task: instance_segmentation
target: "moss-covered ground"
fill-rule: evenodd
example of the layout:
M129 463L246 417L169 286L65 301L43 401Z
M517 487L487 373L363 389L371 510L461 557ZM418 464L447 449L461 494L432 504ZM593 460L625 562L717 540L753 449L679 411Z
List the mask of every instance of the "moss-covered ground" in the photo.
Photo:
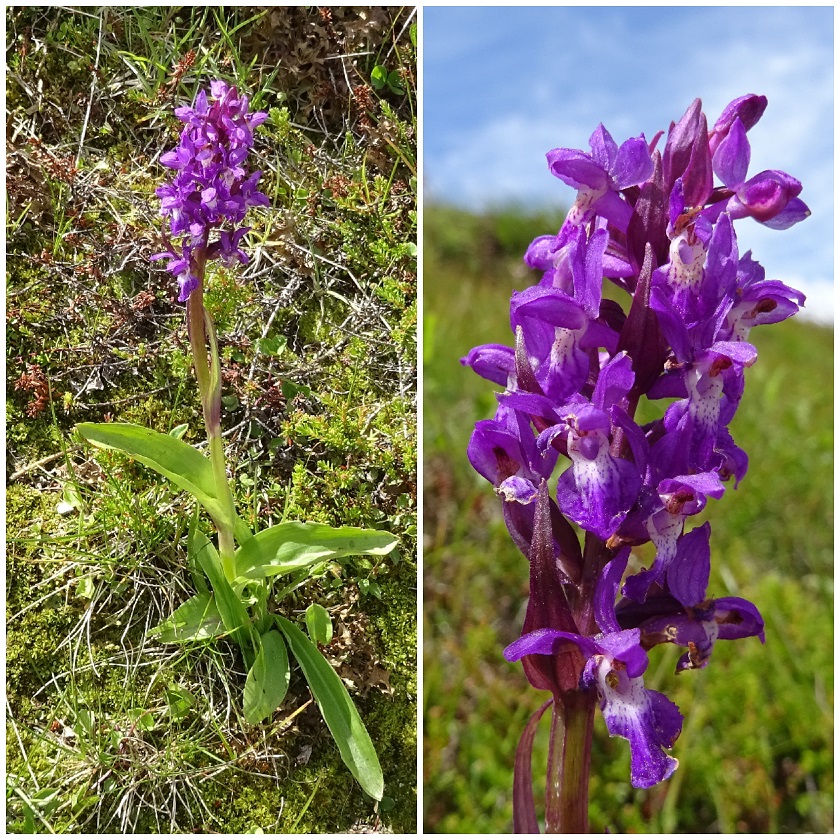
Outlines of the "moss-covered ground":
M7 830L12 833L413 832L416 828L416 101L416 30L413 9L397 7L7 7L7 490ZM289 695L270 721L253 727L242 718L243 665L236 648L224 642L172 647L151 642L145 633L195 590L184 546L193 503L136 462L86 448L72 431L79 421L132 421L166 433L186 423L185 441L201 446L203 427L176 283L150 255L161 250L156 186L168 175L157 159L178 142L174 107L188 103L216 77L238 85L269 118L257 132L254 162L272 206L251 211L248 264L238 271L214 268L208 277L207 304L217 324L222 357L225 446L237 507L253 529L291 518L386 529L399 536L400 548L385 558L343 560L284 596L276 609L295 619L314 601L329 609L336 634L325 652L344 680L376 745L385 776L385 798L377 808L346 770L299 671L293 669Z

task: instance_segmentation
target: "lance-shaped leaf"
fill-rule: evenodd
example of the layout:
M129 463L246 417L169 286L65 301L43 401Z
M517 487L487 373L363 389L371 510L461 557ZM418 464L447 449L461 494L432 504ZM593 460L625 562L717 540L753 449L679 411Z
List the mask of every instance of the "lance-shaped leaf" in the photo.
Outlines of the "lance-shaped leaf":
M308 567L326 559L365 554L385 556L396 547L398 539L388 532L347 526L335 527L317 523L290 521L265 529L240 546L234 556L236 578L240 580L258 580L265 577L286 574Z
M243 697L244 714L248 723L254 725L269 717L282 702L288 689L290 672L287 648L283 638L277 630L272 629L262 635L258 645L259 649L247 677Z
M216 523L233 529L237 540L243 542L250 538L250 531L241 519L230 511L228 504L219 494L211 462L198 451L182 440L138 425L126 423L109 423L103 424L83 423L76 426L79 433L90 443L101 448L121 451L167 478L180 488L191 493L208 512Z
M377 801L381 801L384 789L384 781L381 768L374 746L357 710L341 680L317 648L294 623L280 616L274 616L285 637L294 656L300 664L317 704L338 747L343 760L364 791Z
M150 636L155 636L161 643L182 643L216 638L225 632L224 624L211 594L207 592L197 594L182 604L167 619L148 631Z
M198 561L210 581L217 607L225 628L240 648L247 666L253 665L255 653L250 617L243 603L226 578L217 550L208 542L208 547L197 555Z

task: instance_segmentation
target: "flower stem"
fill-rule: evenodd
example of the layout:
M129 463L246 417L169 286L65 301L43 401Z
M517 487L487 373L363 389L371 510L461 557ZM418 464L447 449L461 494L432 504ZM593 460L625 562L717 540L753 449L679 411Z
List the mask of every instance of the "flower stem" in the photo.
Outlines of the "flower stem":
M573 690L555 698L552 715L546 794L546 833L588 833L588 797L591 751L596 695L593 691Z
M215 478L217 495L228 510L223 521L215 521L218 533L220 556L226 577L230 581L234 578L233 559L235 548L232 524L236 521L236 511L227 476L221 429L221 381L217 342L212 321L203 304L203 281L206 258L203 252L197 252L194 261L194 268L200 282L187 301L187 323L197 382L201 398L203 414L208 440L209 454ZM208 361L208 342L210 349L210 357Z

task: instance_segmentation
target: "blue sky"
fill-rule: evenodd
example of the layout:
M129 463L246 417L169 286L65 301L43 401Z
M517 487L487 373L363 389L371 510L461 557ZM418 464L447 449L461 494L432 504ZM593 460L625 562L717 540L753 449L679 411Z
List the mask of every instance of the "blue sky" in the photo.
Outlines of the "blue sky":
M700 97L711 126L727 102L745 93L765 94L770 103L760 122L750 132L752 151L750 175L765 169L781 169L799 179L813 216L787 231L772 231L746 219L735 224L742 250L750 249L771 276L803 290L809 297L804 313L825 323L833 321L834 227L833 7L647 7L627 6L459 7L425 6L423 10L423 140L425 201L439 200L477 210L510 202L546 206L568 206L575 193L548 172L544 153L555 147L588 148L588 137L601 121L619 143L643 132L648 139L680 117L695 97Z

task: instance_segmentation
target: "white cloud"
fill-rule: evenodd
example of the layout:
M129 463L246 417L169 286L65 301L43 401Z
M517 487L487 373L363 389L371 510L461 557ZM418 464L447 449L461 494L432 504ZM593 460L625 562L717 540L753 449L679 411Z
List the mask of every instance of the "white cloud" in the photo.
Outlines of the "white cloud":
M428 118L425 123L427 196L478 209L509 201L568 207L574 192L548 173L544 153L558 146L586 148L589 134L601 120L618 142L643 130L648 138L678 118L697 95L712 122L726 103L746 92L766 94L770 106L750 135L753 151L750 175L768 168L781 169L803 181L803 197L813 216L789 231L772 231L754 223L738 225L743 248L750 248L771 276L803 290L808 296L807 315L822 321L833 319L832 280L834 271L833 50L830 27L825 31L826 9L813 8L543 7L505 10L496 20L493 9L435 9L443 15L427 35L428 48L438 30L445 32L444 47L434 46L424 61ZM436 123L434 97L441 98L447 119ZM434 82L439 68L453 84L444 89ZM457 50L450 62L449 49Z

